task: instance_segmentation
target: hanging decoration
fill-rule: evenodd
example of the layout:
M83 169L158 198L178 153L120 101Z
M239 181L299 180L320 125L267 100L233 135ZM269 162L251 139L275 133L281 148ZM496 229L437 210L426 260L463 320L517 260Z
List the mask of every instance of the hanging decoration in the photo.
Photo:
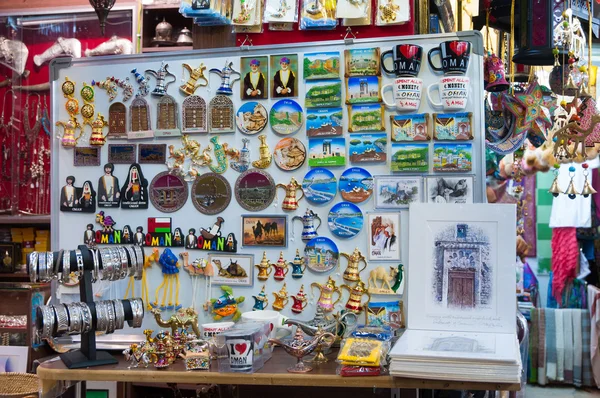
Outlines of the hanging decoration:
M97 15L100 23L100 27L101 33L104 37L105 31L105 27L108 16L110 11L114 5L116 0L89 0L89 1Z

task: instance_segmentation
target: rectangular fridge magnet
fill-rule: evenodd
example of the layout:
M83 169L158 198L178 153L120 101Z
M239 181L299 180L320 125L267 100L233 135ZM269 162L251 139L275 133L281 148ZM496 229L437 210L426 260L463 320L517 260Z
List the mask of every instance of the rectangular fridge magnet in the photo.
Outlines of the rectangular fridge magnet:
M429 141L431 137L428 130L428 124L429 114L425 113L420 114L396 115L390 115L391 127L391 140L395 142L410 141Z
M472 113L468 112L461 112L459 113L441 114L435 113L433 114L434 128L434 138L437 140L451 140L460 141L473 139L472 124Z
M384 107L378 103L372 103L374 104L354 105L348 105L348 112L349 116L348 129L349 132L373 131L385 131L384 114L385 114Z
M392 143L391 168L391 172L428 172L429 166L429 145L420 143L416 144Z
M433 172L468 172L472 170L472 143L466 143L456 144L454 143L434 143L433 152L434 150L433 167Z

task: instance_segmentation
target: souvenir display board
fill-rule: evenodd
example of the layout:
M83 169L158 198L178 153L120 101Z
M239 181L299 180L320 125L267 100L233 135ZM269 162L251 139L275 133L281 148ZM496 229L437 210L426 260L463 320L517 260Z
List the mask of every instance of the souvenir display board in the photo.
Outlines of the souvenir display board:
M375 302L398 301L404 289L401 283L402 265L408 262L408 204L414 202L484 203L485 197L482 42L479 32L448 34L287 45L199 51L192 53L115 57L56 62L52 71L53 120L67 122L74 114L81 124L82 115L68 112L64 105L75 98L82 107L86 102L79 92L93 76L105 75L107 67L117 79L130 78L138 95L136 105L126 102L126 135L111 137L100 148L100 166L73 166L73 147L57 129L53 143L52 245L54 250L80 243L142 243L147 256L168 246L179 261L179 269L162 269L157 262L146 270L151 302L156 288L176 271L181 305L192 306L193 286L189 271L197 259L211 259L215 274L213 287L198 287L201 297L219 298L223 284L231 286L241 312L255 308L280 309L283 316L312 320L320 298L326 297L328 280L352 288L364 282ZM434 73L426 55L433 49L430 62L437 68L456 63L469 66L457 79L455 90L450 90L450 76ZM184 64L190 65L199 83L202 75L210 82L191 91L200 98L184 103L190 82ZM110 131L99 123L94 131L87 125L75 147L89 147L91 135L100 139ZM103 90L95 90L95 112L109 117L109 98ZM212 321L219 314L202 311L202 301L196 298L200 324ZM355 308L343 289L341 298L334 309ZM117 282L113 291L122 296L128 286ZM439 45L449 41L454 57ZM295 300L305 296L308 303L305 308ZM63 92L72 84L76 85L72 95ZM167 124L157 125L157 112ZM435 108L440 99L451 104ZM153 321L147 317L145 327L152 327ZM123 100L120 89L114 102ZM109 150L109 144L126 145Z

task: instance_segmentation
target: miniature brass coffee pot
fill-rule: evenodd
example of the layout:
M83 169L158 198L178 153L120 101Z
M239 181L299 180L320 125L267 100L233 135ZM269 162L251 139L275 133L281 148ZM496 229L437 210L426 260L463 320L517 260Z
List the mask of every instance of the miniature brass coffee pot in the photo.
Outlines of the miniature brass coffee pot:
M83 129L75 117L71 117L68 122L58 121L56 122L56 126L62 126L64 130L62 136L58 136L60 137L62 146L66 148L71 148L76 146L79 139L83 133ZM75 131L79 128L79 135L75 136Z
M264 310L267 308L269 300L265 293L265 289L266 285L264 285L261 291L258 296L252 296L255 301L255 303L253 307L253 312L254 310L261 311L259 310Z
M300 256L299 249L298 250L297 248L295 257L293 262L292 263L292 278L297 279L299 279L303 277L305 269L306 269L306 264L303 257Z
M193 95L197 88L209 85L208 84L208 79L204 76L204 72L207 67L202 63L198 67L194 69L186 63L183 63L182 66L189 72L190 76L188 80L185 84L180 86L180 90L186 95ZM196 82L200 80L204 82L204 84Z
M344 284L339 287L342 289L347 289L350 295L349 299L345 305L345 310L358 314L362 312L364 306L370 302L371 298L364 283L360 279L354 287ZM367 296L367 301L363 303L362 300L365 295Z
M258 268L258 273L257 278L260 280L268 280L270 275L273 270L271 267L271 262L267 259L266 254L266 250L263 254L262 261L254 266Z
M343 275L343 279L351 282L355 282L360 280L360 274L367 266L366 260L358 248L355 248L351 255L341 252L340 254L345 257L348 261L348 265ZM364 263L364 267L359 270L359 266L362 261Z
M272 305L273 309L280 311L284 309L284 308L287 304L289 300L289 298L288 293L286 289L286 285L284 282L284 284L280 291L278 292L273 292L274 297L275 295L275 300L273 304Z
M276 280L280 281L284 280L289 271L288 263L285 260L283 256L283 252L281 250L279 259L276 264L272 264L275 269L274 278Z
M293 211L298 209L299 205L299 201L304 197L304 192L301 185L292 177L289 184L282 184L280 183L276 185L276 188L282 188L286 190L286 195L283 201L282 206L283 210ZM300 189L301 195L298 199L296 196L296 191Z
M156 85L155 89L151 93L152 95L159 96L163 96L167 93L167 89L170 84L176 81L175 75L168 71L168 64L164 61L163 61L160 68L156 71L149 69L145 71L156 79ZM172 79L168 81L166 80L169 75Z
M330 276L327 282L324 286L314 281L311 285L311 288L317 287L320 291L320 296L317 303L317 307L321 307L324 312L332 312L334 308L335 304L339 302L342 296L339 287L337 287L334 280ZM337 300L333 301L333 295L336 291L338 294Z
M108 134L108 130L105 136L103 132L104 127L108 126L108 122L106 121L101 113L98 113L96 119L92 122L87 122L84 124L89 124L92 128L92 132L88 143L92 146L103 146L106 142L106 137Z
M216 68L211 68L208 72L216 74L221 78L221 86L217 90L217 94L229 95L233 94L232 88L233 84L241 78L241 74L237 71L232 68L233 62L226 63L225 66L220 70ZM232 80L231 77L233 75L237 75L237 78Z

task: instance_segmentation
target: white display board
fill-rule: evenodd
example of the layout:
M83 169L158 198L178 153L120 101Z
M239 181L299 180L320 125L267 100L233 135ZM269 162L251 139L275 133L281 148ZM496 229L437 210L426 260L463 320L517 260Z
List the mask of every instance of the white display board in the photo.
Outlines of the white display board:
M164 60L178 79L167 90L178 101L180 111L184 97L178 87L187 81L189 74L183 72L183 62L195 67L202 63L207 66L206 75L210 81L209 87L201 87L195 92L209 103L220 84L219 77L207 71L213 68L221 69L227 61L233 62L233 68L240 71L240 57L297 54L300 67L298 72L299 92L295 100L304 107L305 86L301 67L304 54L323 51L339 51L341 61L345 49L379 47L382 53L401 43L417 44L423 47L423 55L419 77L423 80L423 96L418 113L444 112L432 108L426 97L426 88L444 76L433 74L427 60L428 51L443 41L460 39L472 42L472 53L467 75L472 83L466 111L472 112L473 147L472 172L463 174L474 177L474 202L485 202L485 181L483 59L483 46L480 32L461 32L457 34L410 36L401 37L257 47L205 50L176 53L160 53L128 56L87 58L70 61L63 59L54 61L51 70L53 111L52 121L64 121L68 119L61 87L66 76L76 84L76 98L83 104L79 92L84 82L99 81L111 76L121 79L129 77L137 90L131 70L158 69ZM64 148L58 139L54 139L52 151L52 250L73 249L82 242L87 223L95 223L94 215L59 211L59 194L67 176L74 175L79 187L86 180L93 181L95 189L108 157L107 145L101 149L101 165L97 167L73 167L73 148ZM293 261L297 248L303 253L305 245L301 238L302 226L300 222L290 223L294 215L302 216L307 208L311 208L323 222L317 233L333 239L341 252L351 254L356 247L367 257L367 213L374 211L374 197L358 205L365 216L365 226L357 237L346 240L333 237L327 225L327 215L332 206L342 200L339 191L334 201L324 206L316 206L302 199L299 210L287 213L280 208L285 192L279 188L277 206L272 205L259 214L288 214L289 232L287 248L283 250L286 261ZM101 209L117 221L117 229L126 225L147 227L147 217L172 217L173 227L181 227L185 234L189 228L210 228L218 217L200 214L189 197L183 208L171 214L160 213L150 202L148 210L132 210L116 208ZM340 285L346 282L341 278L348 262L340 256L340 266L327 273L314 273L307 269L302 279L292 279L290 271L285 280L290 295L295 295L303 284L310 304L300 316L291 312L292 299L281 313L285 316L309 320L314 316L318 290L309 288L312 282L325 283L329 275ZM259 264L264 248L246 248L242 246L241 215L251 213L241 208L234 197L225 211L218 215L226 219L221 231L235 233L238 241L238 254L254 254L254 263ZM386 164L351 163L347 157L345 167L330 168L338 180L343 171L349 167L364 167L374 176L391 175L390 169L391 143L389 137L391 128L389 116L396 111L386 109L385 122L388 139L387 147L388 159ZM258 295L264 283L256 279L257 271L255 267L252 287L234 287L234 296L245 296L246 300L240 307L242 311L250 311L254 305L253 295ZM292 172L283 171L273 164L266 170L277 183L289 183L291 176L301 181L310 168L307 161L301 168ZM406 265L408 260L408 211L404 209L401 213L401 232L399 238L402 262ZM192 286L189 274L181 268L180 273L180 301L185 306L191 306ZM95 111L108 116L109 101L106 91L96 88ZM154 264L149 271L150 300L154 300L154 291L163 280L160 268ZM219 134L219 141L240 149L245 135L237 131L232 134ZM163 164L142 164L144 177L150 182L155 175L168 169ZM280 290L283 282L275 281L272 276L266 283L266 293L269 297L269 310L274 297L272 293ZM157 138L130 142L138 144L155 142L182 147L180 138ZM368 266L361 274L361 279L367 283L370 271L379 266L397 266L398 262L369 262ZM122 297L129 281L114 282L108 292L116 297ZM271 151L282 137L274 133L269 126L263 131ZM157 98L149 95L144 98L151 104L151 126L156 127ZM130 166L117 164L114 173L123 185ZM235 111L242 103L240 96L240 81L233 85L233 100ZM250 136L250 146L252 161L258 159L258 138ZM461 175L433 173L433 139L429 144L429 175ZM404 289L402 285L397 295L373 296L374 301L398 300ZM348 132L348 114L343 104L344 112L343 120L347 149L351 136ZM230 168L224 174L235 190L234 183L240 174ZM196 134L192 137L199 141L204 149L209 143L210 134ZM279 257L280 249L266 249L268 258L274 263ZM190 259L207 256L208 252L190 249ZM305 127L293 136L308 145ZM87 146L90 133L89 125L78 146ZM209 313L200 312L200 323L213 321ZM205 296L203 284L196 299L198 307ZM212 297L220 297L220 286L212 285ZM259 101L269 110L277 99ZM382 72L382 84L392 83L393 78ZM337 308L341 309L349 297L346 290ZM157 328L147 314L144 327ZM341 62L340 75L345 88L343 62ZM177 256L184 248L171 248ZM126 140L111 140L107 143L126 143ZM136 282L136 294L140 292L140 282ZM401 174L409 176L426 176L422 174ZM433 128L431 115L428 129ZM55 127L54 135L59 134L59 128ZM150 254L151 248L145 248L146 254ZM293 227L295 239L290 236Z

